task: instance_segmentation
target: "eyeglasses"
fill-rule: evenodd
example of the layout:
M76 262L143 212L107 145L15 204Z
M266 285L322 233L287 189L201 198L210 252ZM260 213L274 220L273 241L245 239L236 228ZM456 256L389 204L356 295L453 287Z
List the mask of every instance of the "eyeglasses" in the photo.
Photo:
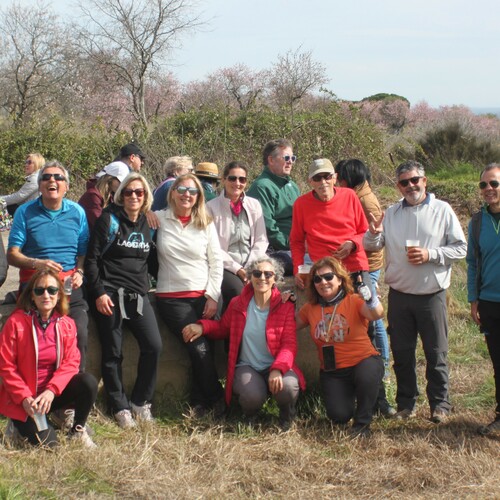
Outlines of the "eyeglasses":
M239 176L230 175L225 178L230 182L234 182L238 181L242 184L246 184L247 180L247 178L242 176L238 177Z
M316 274L313 278L313 282L316 284L318 284L322 282L323 280L327 282L334 280L332 279L336 276L333 272L329 272L321 275L320 274Z
M252 276L256 278L259 278L264 274L265 279L269 280L271 278L276 275L275 274L273 271L269 271L253 270L252 272Z
M322 173L314 175L311 179L315 182L320 182L323 180L330 180L332 179L334 174L333 173Z
M66 181L66 179L64 175L57 173L54 174L50 173L43 173L41 176L41 180L44 181L50 181L52 177L53 179L57 181Z
M198 188L183 186L177 186L176 189L177 192L181 195L185 194L187 192L192 196L194 196L198 194L199 193L199 189Z
M488 182L483 181L479 182L479 188L482 190L486 189L489 186L495 189L499 187L500 186L500 182L496 180L492 180Z
M42 296L45 292L46 291L50 294L48 295L54 296L59 293L59 288L55 286L50 286L46 287L37 287L33 288L33 291L36 296Z
M297 157L296 155L286 155L282 156L282 160L283 158L285 162L290 162L294 163L296 161Z
M416 176L411 178L398 181L398 184L403 187L407 187L409 184L410 183L413 185L417 185L422 177L423 176Z
M136 189L124 189L122 192L124 197L131 197L133 193L134 194L139 198L143 197L144 195L145 190L142 188L138 188Z

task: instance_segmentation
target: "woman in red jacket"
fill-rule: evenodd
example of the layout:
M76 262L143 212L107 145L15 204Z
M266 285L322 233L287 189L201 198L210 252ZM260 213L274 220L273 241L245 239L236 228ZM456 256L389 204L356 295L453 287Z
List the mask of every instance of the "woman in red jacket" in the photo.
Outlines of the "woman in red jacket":
M63 286L56 273L48 269L42 269L34 274L18 299L18 307L6 322L0 336L0 413L11 419L8 425L9 434L19 435L33 445L56 446L57 439L54 429L46 420L47 414L54 410L71 407L75 410L74 424L68 433L70 437L80 440L85 447L92 448L96 446L87 433L85 423L97 396L97 382L91 374L79 373L80 354L77 346L75 322L67 315L68 303Z
M276 400L280 410L279 422L282 429L288 429L295 415L295 406L300 388L305 389L305 382L302 373L294 363L297 349L294 313L294 304L290 302L282 303L281 296L276 286L276 282L282 279L283 271L280 264L272 258L265 256L254 261L246 268L246 275L250 277L250 283L245 286L241 294L233 299L221 320L201 320L194 324L187 325L183 330L184 342L191 342L202 335L215 339L223 339L229 337L229 350L226 386L226 401L229 405L233 393L238 397L238 401L246 416L252 417L259 411L271 393Z

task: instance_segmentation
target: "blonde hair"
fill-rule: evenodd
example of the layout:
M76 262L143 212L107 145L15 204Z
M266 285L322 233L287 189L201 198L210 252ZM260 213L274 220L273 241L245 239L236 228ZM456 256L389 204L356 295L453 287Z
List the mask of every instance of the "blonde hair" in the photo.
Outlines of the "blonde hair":
M45 160L43 156L39 153L29 153L27 156L33 163L35 166L35 170L33 171L37 171L45 164Z
M99 191L103 198L103 208L107 207L113 200L113 192L111 187L113 180L120 180L116 177L112 176L108 174L105 174L98 178L95 187Z
M130 172L121 183L116 192L114 198L114 203L119 206L123 206L123 190L127 188L130 183L136 180L141 181L144 189L144 200L140 210L141 214L150 211L153 199L152 193L148 183L144 176L137 172Z
M174 193L181 182L188 180L192 180L198 190L198 194L194 206L193 204L191 215L192 221L196 228L201 229L205 229L213 220L206 210L204 190L202 185L198 178L192 173L180 176L176 178L168 193L168 204L175 214L176 212L176 204L174 196Z
M169 176L169 175L176 176L175 174L180 171L186 168L193 168L192 158L188 156L174 156L169 158L165 162L164 167L166 175Z

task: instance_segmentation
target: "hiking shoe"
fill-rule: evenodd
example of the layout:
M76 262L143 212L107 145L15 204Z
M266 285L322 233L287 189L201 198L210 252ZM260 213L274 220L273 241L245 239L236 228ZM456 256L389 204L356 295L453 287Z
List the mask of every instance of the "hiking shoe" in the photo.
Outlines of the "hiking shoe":
M151 408L151 403L147 403L142 406L135 405L134 403L131 403L131 411L133 418L139 421L146 422L150 423L155 421L152 415Z
M137 425L132 416L132 412L128 409L124 409L114 414L114 417L117 422L117 423L122 429L126 429L133 428Z
M448 417L448 413L444 410L439 408L437 408L432 411L431 417L431 421L434 423L438 424L442 423L446 421Z
M85 427L80 426L82 425L77 425L74 430L70 432L68 436L71 441L76 441L81 442L84 448L90 449L94 449L98 447L93 441L89 435Z
M362 424L356 423L352 425L352 427L348 430L349 435L352 439L357 438L367 438L371 436L370 424Z
M69 431L73 427L74 423L75 409L58 409L51 412L50 418L55 427L61 430Z
M403 409L401 410L396 412L392 417L398 420L405 420L416 417L416 413L415 409Z
M483 435L487 435L495 433L500 433L500 416L497 416L496 419L489 424L484 426L479 427L478 432L479 434Z
M4 432L4 437L6 441L12 446L21 445L23 438L17 429L14 425L11 419L8 419L7 425Z

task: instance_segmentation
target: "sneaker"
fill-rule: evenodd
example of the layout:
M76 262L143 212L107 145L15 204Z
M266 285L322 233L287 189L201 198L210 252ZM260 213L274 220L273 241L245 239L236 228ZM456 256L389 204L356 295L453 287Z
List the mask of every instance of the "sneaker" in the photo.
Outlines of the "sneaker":
M496 419L489 424L484 426L479 427L478 432L479 434L483 435L487 435L495 433L500 433L500 416L497 416Z
M73 428L75 412L74 409L58 409L51 412L50 418L57 429L64 430L68 431Z
M139 421L146 422L150 423L155 421L152 415L151 408L151 403L147 403L142 406L135 405L134 403L131 403L131 411L133 418Z
M137 425L132 416L132 412L128 409L124 409L114 414L114 417L118 424L122 429L126 429L133 428Z
M77 425L73 431L69 433L69 439L73 441L80 441L84 448L90 449L94 449L98 447L93 441L87 432L86 428L81 426L82 425Z
M11 419L8 419L7 425L4 432L4 438L11 446L15 446L21 444L23 440L23 438L17 429L14 425Z
M386 418L394 418L397 414L398 413L395 408L389 405L381 408L380 407L378 411L380 415Z
M403 409L401 410L396 412L392 417L398 420L405 420L416 417L416 413L415 409Z
M431 421L434 423L438 424L442 423L446 421L448 417L448 413L444 410L439 408L437 408L432 411L431 416Z

